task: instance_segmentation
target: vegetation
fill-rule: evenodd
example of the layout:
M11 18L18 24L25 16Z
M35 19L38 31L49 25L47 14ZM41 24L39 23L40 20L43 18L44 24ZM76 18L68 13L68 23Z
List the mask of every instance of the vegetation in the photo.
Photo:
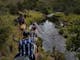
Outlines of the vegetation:
M26 9L31 10L29 9L34 10L40 11L47 14L47 13L51 13L53 11L64 12L66 14L70 13L74 13L79 14L80 12L80 1L78 0L48 0L50 1L46 0L32 0L34 1L30 0L13 0L15 1L7 0L0 0L0 8L1 12L4 11L5 12L6 11L10 11L11 13L15 13L19 10L23 10Z
M67 40L66 41L66 46L67 50L72 51L74 51L80 53L80 49L79 51L80 45L80 24L79 26L80 22L80 15L73 14L71 13L67 15L66 15L63 13L57 13L59 14L55 14L55 16L60 16L56 19L58 19L58 22L56 22L60 24L58 24L59 32L60 34L64 36ZM79 53L78 56L79 58ZM62 24L64 25L61 25Z
M80 60L80 53L77 54L77 55L79 58Z
M80 41L79 40L80 34L79 36L80 32L80 25L79 27L80 21L80 15L70 14L66 16L63 12L62 15L58 14L56 14L60 16L59 18L60 26L62 24L64 25L59 27L60 29L60 34L62 34L66 39L67 37L66 45L67 43L67 49L70 50L75 51L80 47L79 43Z
M23 14L25 13L27 15L26 20L27 25L29 26L31 23L36 21L36 22L40 23L44 20L42 19L45 19L45 14L53 13L54 11L54 14L54 15L51 20L51 21L56 23L58 28L59 28L59 33L64 36L67 40L66 41L66 46L67 50L72 51L78 51L80 47L80 24L79 26L80 22L80 1L78 0L32 0L34 1L30 0L12 0L14 1L10 0L0 0L0 53L3 57L0 58L2 60L11 60L17 52L17 42L16 44L13 40L13 36L14 34L17 40L21 39L20 33L21 34L19 31L18 26L15 26L14 19L16 19L18 15L17 13L20 11L24 13ZM41 47L41 41L38 42ZM45 57L46 57L47 54L45 52ZM46 58L43 59L46 60L47 60ZM59 12L57 13L55 13L55 12ZM41 48L40 48L41 50L43 49ZM51 60L49 58L48 60ZM78 55L80 58L79 54ZM44 55L44 52L43 53Z
M0 57L1 60L7 60L5 59L9 60L13 59L13 58L16 54L18 51L18 44L17 43L13 41L14 35L17 40L18 40L22 39L21 34L18 28L18 25L15 26L15 22L14 21L17 17L17 15L13 15L9 13L8 14L2 15L0 17L0 47L1 45L0 49L0 53L2 57ZM34 11L29 11L29 16L26 12L27 16L27 18L25 19L28 26L32 23L30 22L35 22L33 21L40 22L38 21L43 20L43 16L44 17L42 13ZM36 18L36 16L37 16L37 17Z

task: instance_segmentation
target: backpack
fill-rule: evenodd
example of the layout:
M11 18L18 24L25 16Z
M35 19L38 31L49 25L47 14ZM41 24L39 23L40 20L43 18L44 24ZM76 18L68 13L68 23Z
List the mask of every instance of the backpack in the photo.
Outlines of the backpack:
M30 39L25 39L25 43L26 55L31 56L33 55L34 45L33 46L33 41Z
M31 39L25 39L21 41L20 40L19 47L19 52L22 54L20 55L25 55L32 56L33 54L34 47L33 42Z
M24 56L24 47L25 43L24 45L24 40L20 40L19 42L19 46L18 49L19 47L19 52L20 56Z

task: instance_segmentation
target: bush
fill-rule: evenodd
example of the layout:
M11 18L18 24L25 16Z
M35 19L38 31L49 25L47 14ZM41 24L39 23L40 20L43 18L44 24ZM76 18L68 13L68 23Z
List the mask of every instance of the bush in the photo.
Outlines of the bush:
M80 53L78 53L77 56L80 60Z
M80 15L70 14L66 16L66 15L62 13L63 14L56 14L57 16L61 16L57 19L59 19L59 22L63 22L64 26L65 27L61 27L59 33L63 35L63 36L67 38L66 44L67 42L67 47L65 47L69 50L75 51L79 48L80 44L79 45L80 39L79 41L80 37L80 25L79 27L80 21Z
M4 49L4 46L6 46L6 41L7 43L10 33L10 29L11 31L10 27L4 26L0 26L0 47L1 45L0 50Z
M59 34L63 35L64 33L63 29L60 29L59 32Z

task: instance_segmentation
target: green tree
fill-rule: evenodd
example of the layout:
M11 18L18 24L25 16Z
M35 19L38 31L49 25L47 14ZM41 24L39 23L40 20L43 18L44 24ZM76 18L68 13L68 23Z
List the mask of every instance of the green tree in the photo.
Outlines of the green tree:
M80 11L80 1L78 0L54 0L53 7L54 10L58 11L62 11L66 13L68 13L73 12L71 13L75 12L73 13L79 13Z
M38 0L23 0L25 1L21 4L22 6L22 8L27 9L34 9Z

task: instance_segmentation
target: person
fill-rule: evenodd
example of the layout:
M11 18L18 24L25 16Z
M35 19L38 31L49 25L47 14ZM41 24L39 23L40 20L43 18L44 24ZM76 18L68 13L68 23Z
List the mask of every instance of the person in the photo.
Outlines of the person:
M33 40L29 38L30 33L28 32L23 32L23 36L24 36L22 40L20 40L19 45L19 50L20 56L27 56L31 59L29 60L35 60L35 57L33 52L34 50L34 45Z
M31 32L32 31L35 31L36 29L36 25L33 23L30 27Z
M26 15L19 14L19 18L18 16L17 21L19 25L20 30L22 30L22 31L26 29L26 25L25 21Z
M21 14L20 13L18 19L17 17L19 25L24 24L25 23L24 16Z
M29 28L31 33L30 34L33 40L36 41L37 39L36 29L37 29L35 24L33 22L32 26L31 24Z

